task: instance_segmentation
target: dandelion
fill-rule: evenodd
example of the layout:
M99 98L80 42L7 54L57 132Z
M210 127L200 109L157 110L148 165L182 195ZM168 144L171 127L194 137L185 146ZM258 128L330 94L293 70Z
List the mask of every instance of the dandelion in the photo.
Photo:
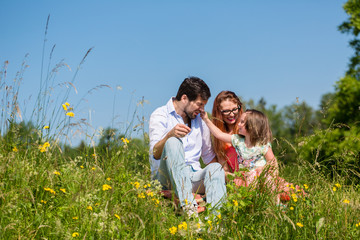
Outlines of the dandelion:
M62 188L60 188L60 192L61 191L64 193L66 193L66 189Z
M303 224L298 222L296 225L301 228L304 226Z
M126 144L129 143L129 140L126 138L121 138L121 139L125 145Z
M341 188L341 185L338 183L337 183L334 185L338 188Z
M221 219L221 214L220 214L216 216L219 217L217 218Z
M78 220L78 218L79 217L75 216L71 218L74 220Z
M72 235L73 239L74 238L79 236L79 233L78 232L74 232Z
M56 193L53 189L49 188L44 188L44 190L49 192L55 195Z
M290 187L291 189L295 190L295 188L293 184L291 184Z
M154 195L155 194L151 191L150 191L146 193L147 195L148 196L153 197Z
M64 104L62 104L63 109L66 111L68 111L67 106Z
M138 182L134 182L133 184L137 190L140 186L140 183Z
M140 193L139 195L138 193L138 198L145 198L145 197L144 193Z
M74 113L72 112L67 112L66 115L70 117L74 117Z
M181 230L182 229L186 231L187 229L187 223L186 222L182 222L182 223L178 225L178 229Z
M304 188L307 189L309 188L307 184L303 184Z
M350 203L350 201L346 199L343 201L343 203L348 204Z
M67 106L69 106L71 105L67 102L65 102L66 107Z
M92 167L91 170L96 170L96 168L94 167Z
M112 189L112 187L110 185L106 184L105 183L102 187L103 192L104 191L108 191L106 190Z
M213 227L212 226L212 222L213 221L209 220L207 222L210 227L210 231L211 231Z
M238 206L238 204L237 200L233 200L233 202L234 206Z
M89 206L85 209L92 211L93 210L92 206Z
M43 147L47 148L50 147L50 143L49 142L45 142L43 145Z
M57 175L61 175L60 172L56 171L54 171L53 174Z
M49 126L44 126L43 130L44 129L49 129Z
M100 204L101 203L96 203L95 206L99 206Z
M173 235L177 232L177 227L173 226L174 227L169 228L170 233Z
M114 214L114 216L120 220L120 216L118 214Z
M94 157L95 159L96 155L95 153L91 155L93 156L91 157Z
M294 210L294 207L290 207L290 210Z
M85 167L82 165L79 167L83 169Z
M333 187L333 188L334 193L337 189L336 187Z
M48 203L46 202L48 201L41 200L40 202L44 204Z
M18 152L18 150L16 146L11 150L14 152Z
M108 181L110 181L112 179L108 177L108 178L105 179Z
M159 200L155 198L152 198L152 202L153 200L157 206L159 204Z

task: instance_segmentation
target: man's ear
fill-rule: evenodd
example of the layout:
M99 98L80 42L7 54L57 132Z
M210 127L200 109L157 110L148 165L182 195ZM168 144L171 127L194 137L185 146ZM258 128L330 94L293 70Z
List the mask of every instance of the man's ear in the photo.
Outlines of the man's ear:
M189 102L189 100L186 94L183 94L181 97L181 101L185 103L187 103L188 100Z

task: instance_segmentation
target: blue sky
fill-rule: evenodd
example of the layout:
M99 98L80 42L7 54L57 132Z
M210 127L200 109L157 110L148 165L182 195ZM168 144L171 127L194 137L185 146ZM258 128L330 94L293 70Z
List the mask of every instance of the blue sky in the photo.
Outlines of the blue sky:
M222 90L233 90L245 100L265 98L268 105L275 104L280 108L295 102L297 97L317 109L323 94L334 91L334 83L344 75L352 51L348 46L349 36L340 33L337 28L347 17L342 7L345 1L312 0L296 1L285 0L273 1L258 0L250 1L201 1L82 1L14 1L2 1L0 12L0 62L9 61L8 78L14 77L27 53L27 63L29 67L25 72L20 94L22 100L38 94L41 71L41 60L46 20L50 13L50 18L45 51L45 63L47 64L52 46L56 44L52 58L51 67L63 59L72 70L63 67L57 74L56 81L61 82L70 81L79 63L89 48L93 48L75 79L75 85L78 93L72 92L68 100L73 104L79 104L75 111L75 119L86 118L94 128L113 126L123 131L131 120L137 104L142 98L148 101L143 108L139 107L135 115L144 116L146 121L154 109L164 104L171 96L175 95L179 85L185 77L193 75L204 79L213 93L205 110L211 111L213 98ZM86 96L86 101L80 101L87 91L101 84L106 84L112 88L104 87ZM33 100L29 100L26 104L21 104L22 111L30 107Z

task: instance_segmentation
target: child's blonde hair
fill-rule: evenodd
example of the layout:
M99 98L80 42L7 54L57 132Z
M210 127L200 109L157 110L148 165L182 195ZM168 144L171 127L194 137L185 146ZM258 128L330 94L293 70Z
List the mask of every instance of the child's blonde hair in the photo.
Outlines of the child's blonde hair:
M272 141L272 135L268 120L268 119L265 114L257 110L251 109L249 109L245 111L246 115L245 120L246 120L245 124L245 128L249 134L251 144L254 146L259 145L264 145Z

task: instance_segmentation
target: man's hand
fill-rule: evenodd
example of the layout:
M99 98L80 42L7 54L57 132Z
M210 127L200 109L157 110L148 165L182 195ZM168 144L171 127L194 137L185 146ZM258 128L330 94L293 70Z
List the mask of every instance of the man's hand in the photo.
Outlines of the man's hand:
M181 138L185 137L189 132L190 134L191 129L192 128L190 128L184 124L177 124L169 133L168 138L173 137Z

